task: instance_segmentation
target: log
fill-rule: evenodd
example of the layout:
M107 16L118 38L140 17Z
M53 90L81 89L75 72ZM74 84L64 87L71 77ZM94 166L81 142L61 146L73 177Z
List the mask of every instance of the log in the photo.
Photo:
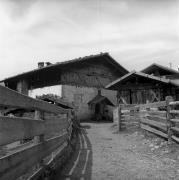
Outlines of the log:
M179 119L171 119L169 120L175 123L179 123Z
M165 123L158 122L156 121L150 120L144 119L146 120L142 119L141 118L141 123L156 127L165 131L167 131L167 127Z
M179 133L179 128L177 127L171 127L171 131L172 130L176 132Z
M179 110L170 110L170 113L173 114L179 114Z
M166 138L168 138L168 135L160 131L150 127L150 126L142 124L141 123L141 128L145 130L160 136Z
M21 108L25 109L40 110L42 111L55 113L57 114L62 113L66 113L69 111L60 107L46 102L41 100L34 99L30 97L19 93L15 91L5 87L1 86L0 87L0 106L11 107Z
M151 103L145 104L141 104L136 106L136 108L144 109L151 108L165 107L166 105L166 101L160 101L158 102Z
M1 158L0 159L0 179L2 180L6 180L15 179L22 175L24 173L30 168L34 165L41 161L41 160L47 156L52 152L59 147L67 140L68 136L68 134L67 133L60 136L50 139L49 140L44 142L40 142L40 143L24 149L24 150L19 151Z
M157 110L153 111L155 110L151 110L147 112L149 113L147 114L154 115L158 115L164 117L166 117L167 112L165 111L159 111Z
M177 142L178 144L179 142L179 138L173 135L170 137Z
M166 121L168 119L165 117L163 117L159 115L146 115L147 118L151 120L160 121Z
M12 117L8 117L0 116L0 146L3 145L5 145L19 140L31 138L38 135L44 134L45 130L45 123L41 120L36 120L28 118Z
M179 101L174 101L176 102L171 102L168 104L172 106L179 105Z
M45 168L43 168L45 167L49 167L53 166L54 163L58 160L59 160L60 157L64 155L66 151L68 146L66 145L68 144L63 144L65 145L61 147L60 150L56 151L58 152L53 154L53 158L42 167L41 167L36 171L29 177L28 178L27 180L38 180L43 173L45 172Z

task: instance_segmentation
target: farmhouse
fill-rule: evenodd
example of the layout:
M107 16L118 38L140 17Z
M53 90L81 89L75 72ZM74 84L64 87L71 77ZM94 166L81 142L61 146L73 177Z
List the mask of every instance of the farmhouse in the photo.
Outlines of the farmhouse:
M149 102L153 102L157 101L164 100L167 95L171 95L174 99L178 100L179 98L179 72L169 68L157 64L153 64L151 65L140 72L133 71L114 81L105 87L108 89L112 90L116 90L118 91L118 95L119 103L132 104L143 104Z
M112 112L112 106L117 104L117 95L116 91L108 90L104 89L106 85L120 77L121 77L128 73L128 71L118 63L107 53L100 53L100 54L88 56L59 63L53 64L49 63L49 61L45 67L43 62L39 63L39 68L31 71L8 78L3 81L7 87L18 91L24 94L28 95L30 90L32 91L38 88L50 87L57 86L61 86L61 92L56 95L61 95L64 101L70 102L74 105L78 119L83 120L90 119L94 116L95 112L94 107L93 109L90 102L98 95L98 90L101 89L101 95L106 99L110 100L111 104L107 103L106 105L106 100L100 102L95 105L101 104L101 111L109 112L109 117ZM102 103L107 108L106 111L102 107Z

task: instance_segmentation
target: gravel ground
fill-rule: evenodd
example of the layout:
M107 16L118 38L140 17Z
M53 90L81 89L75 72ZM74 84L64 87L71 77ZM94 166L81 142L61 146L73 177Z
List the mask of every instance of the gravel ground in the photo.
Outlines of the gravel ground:
M116 127L110 123L83 123L82 125L83 127L79 136L79 141L77 146L77 150L74 155L69 161L63 169L55 178L57 180L69 179L74 180L102 180L100 179L107 180L171 180L179 180L179 156L178 145L174 144L168 146L165 140L149 134L145 133L138 129L126 130L122 132L118 133Z

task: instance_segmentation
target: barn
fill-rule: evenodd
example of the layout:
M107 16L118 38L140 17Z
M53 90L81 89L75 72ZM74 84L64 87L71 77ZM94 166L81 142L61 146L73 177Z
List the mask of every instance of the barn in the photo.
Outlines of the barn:
M101 95L111 100L112 104L116 105L117 101L116 95L117 95L116 91L104 89L106 85L110 83L118 78L123 76L129 72L109 55L109 53L99 53L101 54L92 55L54 64L48 63L40 62L38 68L34 70L27 72L11 77L5 79L0 82L4 82L5 86L18 91L24 94L28 95L30 90L31 91L41 88L40 90L45 87L61 86L61 91L56 95L61 95L64 100L68 102L73 103L77 114L78 119L82 120L89 119L94 115L93 109L91 109L88 103L90 101L98 94L98 90L101 89ZM111 111L111 108L108 110Z
M107 89L113 90L117 90L118 92L118 99L119 103L132 104L144 104L150 102L160 101L165 99L165 97L169 95L173 96L174 99L179 100L179 72L161 65L156 64L152 64L140 72L133 71L114 81L106 86Z

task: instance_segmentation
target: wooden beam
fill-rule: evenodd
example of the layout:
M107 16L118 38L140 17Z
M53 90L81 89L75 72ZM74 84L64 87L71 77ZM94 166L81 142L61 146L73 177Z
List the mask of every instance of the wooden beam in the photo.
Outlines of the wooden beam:
M52 152L59 147L67 140L68 136L68 134L67 133L60 136L50 139L47 141L37 144L14 153L1 158L0 159L0 179L3 180L9 180L18 178L18 177L24 173L30 168L34 165L41 161L41 160L47 156Z
M68 127L69 123L67 119L68 118L58 118L60 119L54 118L55 119L51 118L53 119L45 120L45 136L49 137L50 136L58 134L60 134L60 132L63 132L63 129L65 132Z
M153 133L157 135L161 136L165 138L168 138L168 135L160 131L150 127L150 126L142 124L141 123L141 128L145 130Z
M172 130L178 133L179 135L179 128L177 127L171 127L171 131Z
M0 106L10 107L14 107L26 109L33 109L38 110L55 113L59 114L60 113L66 113L69 111L58 106L48 103L44 101L39 100L31 98L31 97L24 95L21 94L8 88L1 86L0 87Z
M153 108L164 107L166 106L166 101L161 101L152 103L145 104L141 104L136 106L137 109L137 107L143 109L149 108Z
M166 116L167 112L165 111L153 110L148 111L146 112L151 116L159 116L165 118L166 118Z
M170 110L170 113L173 114L179 114L179 110Z
M178 144L179 142L179 138L173 135L170 137L177 142Z
M179 119L171 119L169 120L175 123L179 123Z
M158 121L166 121L167 119L168 118L158 115L147 115L148 119Z
M64 155L67 150L68 147L67 144L65 144L55 153L53 153L53 158L42 167L41 167L28 178L27 180L38 180L43 173L45 172L47 166L48 167L52 167L55 162L59 160L60 157Z
M165 123L163 123L151 120L143 119L142 118L140 122L148 125L156 127L165 131L167 131L167 128Z
M3 145L4 145L20 140L28 138L32 138L34 136L40 135L44 133L45 131L45 125L43 121L41 120L35 120L26 118L22 118L8 117L0 116L0 146Z

